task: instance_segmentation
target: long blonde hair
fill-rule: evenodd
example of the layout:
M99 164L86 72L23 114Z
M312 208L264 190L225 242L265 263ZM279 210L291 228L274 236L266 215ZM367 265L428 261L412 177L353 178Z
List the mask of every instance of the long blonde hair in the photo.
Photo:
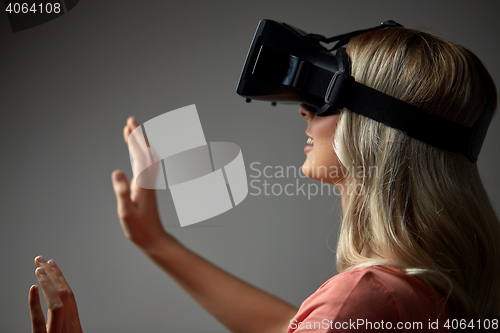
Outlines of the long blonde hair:
M379 263L374 257L388 258L408 274L413 274L448 297L449 303L456 319L495 318L500 317L500 223L481 181L476 164L468 161L466 157L439 149L409 137L399 131L343 108L340 116L333 145L342 166L349 170L366 170L364 175L350 173L346 184L353 189L348 197L341 228L337 252L337 268L339 272ZM428 111L470 127L478 118L489 100L496 110L497 97L494 82L478 58L465 48L420 31L404 28L390 28L356 36L348 43L347 52L351 60L352 74L357 81ZM364 191L355 190L361 185Z

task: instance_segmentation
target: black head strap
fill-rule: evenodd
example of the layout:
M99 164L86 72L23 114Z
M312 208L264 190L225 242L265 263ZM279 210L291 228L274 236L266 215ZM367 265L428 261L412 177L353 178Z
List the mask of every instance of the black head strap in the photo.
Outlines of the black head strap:
M465 126L428 112L391 96L359 83L355 81L353 77L345 73L339 71L334 73L325 93L325 106L317 110L316 115L321 116L337 112L340 108L345 107L352 111L370 118L391 127L402 131L409 136L438 148L464 155L472 162L476 162L493 114L493 107L491 102L487 103L480 117L472 127Z

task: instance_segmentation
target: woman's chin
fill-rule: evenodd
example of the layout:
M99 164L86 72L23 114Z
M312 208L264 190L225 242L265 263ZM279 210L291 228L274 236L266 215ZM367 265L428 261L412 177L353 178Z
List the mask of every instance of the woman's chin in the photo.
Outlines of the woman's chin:
M304 176L310 179L320 182L329 183L329 184L336 185L342 183L342 178L340 177L331 178L332 175L328 175L325 171L325 168L316 168L315 170L315 167L310 165L308 161L306 160L303 165L301 169Z
M301 169L301 170L304 176L308 178L311 178L310 171L310 169L308 165L308 164L307 160L306 163L305 161Z
M325 177L317 177L319 176L317 170L315 173L315 170L311 167L309 166L307 161L303 164L302 168L302 172L304 175L306 177L313 180L320 181L327 181L323 178Z

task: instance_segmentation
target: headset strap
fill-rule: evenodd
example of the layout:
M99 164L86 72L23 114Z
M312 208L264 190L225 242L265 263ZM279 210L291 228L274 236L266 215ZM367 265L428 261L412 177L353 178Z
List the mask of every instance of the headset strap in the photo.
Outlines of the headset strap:
M352 111L370 118L391 127L402 131L409 136L438 148L464 155L472 162L476 162L493 114L492 102L488 102L481 116L472 127L467 127L431 113L355 81L353 77L345 73L338 71L334 73L325 69L312 65L314 73L314 82L303 82L303 90L319 97L324 96L326 105L316 111L317 116L323 116L337 112L340 108L345 107Z

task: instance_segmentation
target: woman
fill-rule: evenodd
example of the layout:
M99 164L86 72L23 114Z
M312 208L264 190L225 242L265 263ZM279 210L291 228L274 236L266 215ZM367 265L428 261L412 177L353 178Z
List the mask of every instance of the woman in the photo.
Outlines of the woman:
M338 275L329 280L304 302L299 310L227 273L185 248L163 229L159 218L154 191L139 188L132 180L130 187L123 171L115 171L112 176L122 228L126 236L205 308L230 330L236 332L324 332L347 329L362 331L381 329L439 331L453 328L483 330L487 322L490 328L497 328L500 315L500 224L483 187L476 165L463 156L429 146L385 125L344 109L330 116L319 117L306 105L301 105L298 112L308 123L306 134L310 137L303 173L313 179L334 184L342 193L343 218L337 252ZM489 101L496 107L496 88L491 78L479 60L466 49L428 34L405 28L390 28L362 34L353 38L347 48L354 78L359 82L438 115L471 127ZM36 257L37 275L49 308L47 332L81 332L74 297L55 262ZM30 297L33 332L45 332L45 324L40 306L37 286L31 286ZM125 140L138 123L130 117L124 129ZM335 166L347 172L329 173Z

